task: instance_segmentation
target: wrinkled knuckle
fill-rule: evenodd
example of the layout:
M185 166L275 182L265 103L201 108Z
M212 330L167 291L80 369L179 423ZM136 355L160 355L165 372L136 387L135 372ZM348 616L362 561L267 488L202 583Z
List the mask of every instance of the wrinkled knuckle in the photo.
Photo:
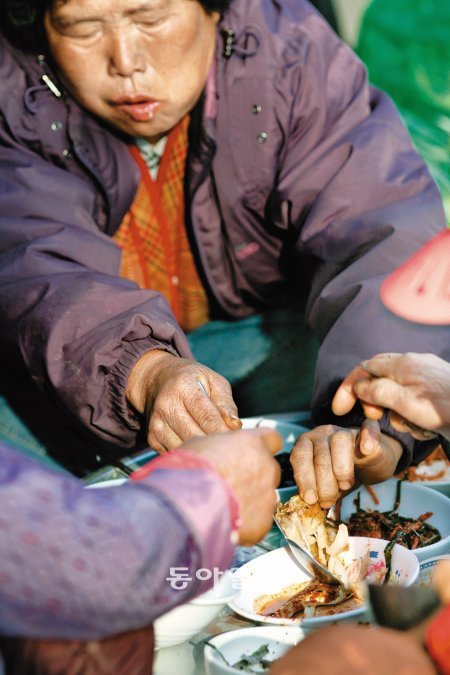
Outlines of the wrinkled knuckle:
M216 385L218 385L227 389L231 390L231 386L228 380L223 376L219 373L215 371L208 371L208 373L209 377L213 377L215 381Z
M304 452L300 447L297 451L291 451L290 456L290 463L294 470L298 470L303 469L312 463L312 456L308 453Z
M331 489L323 488L321 489L320 490L319 497L319 501L329 503L327 502L333 503L335 502L338 496L338 489Z
M174 425L179 420L185 417L185 408L181 400L182 399L171 399L168 403L166 410L166 419L169 424Z
M291 450L290 455L291 460L302 452L302 444L298 439L293 446Z
M304 494L307 489L311 487L315 488L315 480L308 475L302 473L298 473L294 472L293 474L294 480L300 494Z
M390 397L391 389L391 381L381 378L372 381L370 389L372 393L372 397L374 397L377 399L383 400Z
M314 458L314 463L321 464L329 464L331 457L331 448L326 444L315 445L313 454Z
M333 469L335 476L341 480L344 479L353 479L354 475L354 467L347 464L342 463L336 463L333 465Z
M291 464L297 463L303 460L307 450L304 443L297 441L293 447L290 454L290 458Z
M310 432L310 439L314 444L321 443L327 443L334 433L337 431L338 427L331 425L321 425L323 426L317 427Z
M172 390L161 390L156 398L154 402L153 409L153 414L164 415L167 408L170 404L171 399L173 394L172 395Z
M220 381L224 389L231 398L232 392L232 388L230 382L225 378L221 376L220 377Z
M149 432L147 435L147 441L150 447L159 454L163 454L167 451L166 450L165 446L160 443L157 438L153 433Z
M352 438L351 432L343 430L339 430L333 433L332 438L333 447L338 450L341 448L347 448Z
M218 430L221 426L221 422L213 412L203 412L199 413L199 420L201 428L206 429L212 431Z
M319 458L314 459L314 465L315 471L324 474L329 471L331 467L331 463L330 458L327 459L323 457Z
M150 418L149 431L156 437L160 437L163 433L165 429L166 425L165 421L163 419L160 414L155 412Z

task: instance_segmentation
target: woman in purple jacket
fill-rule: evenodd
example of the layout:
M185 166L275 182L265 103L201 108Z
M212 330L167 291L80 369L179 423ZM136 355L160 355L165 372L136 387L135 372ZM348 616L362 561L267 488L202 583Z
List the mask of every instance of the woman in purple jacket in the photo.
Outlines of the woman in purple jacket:
M311 411L316 423L333 423L330 403L337 386L354 363L381 351L429 351L449 358L449 329L412 326L385 313L378 296L379 285L387 274L443 226L444 216L438 191L388 97L368 86L364 67L306 0L153 0L6 0L2 5L3 36L0 45L0 296L3 387L1 436L33 450L64 448L64 461L79 472L92 467L97 456L121 452L144 440L162 454L194 435L239 428L239 415L309 406L308 373L317 356L302 321L306 302L306 322L320 341ZM303 465L314 469L320 457L329 457L342 442L354 449L362 411L345 416L339 427L321 426L309 434ZM410 461L414 442L409 434L399 434L384 417L373 441L389 458L374 479L379 481ZM319 483L318 493L304 496L327 504L330 492Z
M230 566L235 544L255 544L271 526L280 469L271 456L281 448L281 438L274 430L254 429L193 439L177 451L154 460L138 471L126 485L104 489L88 490L74 477L49 470L40 463L0 443L0 637L0 673L2 650L10 675L42 674L57 675L75 673L91 674L138 675L151 672L152 636L148 628L156 618L173 607L208 589L218 574ZM211 573L209 582L197 572L205 569ZM174 583L180 574L184 583ZM103 639L120 634L118 638Z

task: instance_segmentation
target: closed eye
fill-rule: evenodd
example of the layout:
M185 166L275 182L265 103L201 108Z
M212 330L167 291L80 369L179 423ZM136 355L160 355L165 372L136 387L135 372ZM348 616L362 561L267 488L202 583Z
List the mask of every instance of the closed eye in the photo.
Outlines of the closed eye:
M101 21L78 21L71 23L59 23L58 28L58 32L64 36L82 39L91 38L98 34L101 30Z

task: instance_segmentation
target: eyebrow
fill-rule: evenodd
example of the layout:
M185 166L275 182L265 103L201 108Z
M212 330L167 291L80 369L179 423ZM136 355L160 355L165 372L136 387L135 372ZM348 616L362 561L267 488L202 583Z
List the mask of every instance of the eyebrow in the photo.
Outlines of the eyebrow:
M53 17L53 21L58 27L62 28L85 23L100 21L104 20L104 15L92 15L92 16L76 18L76 17L71 18L69 17L59 16L57 14ZM125 16L132 16L143 13L143 12L156 11L164 7L164 3L163 0L154 0L138 7L128 9L124 13ZM67 0L59 3L60 7L67 5Z

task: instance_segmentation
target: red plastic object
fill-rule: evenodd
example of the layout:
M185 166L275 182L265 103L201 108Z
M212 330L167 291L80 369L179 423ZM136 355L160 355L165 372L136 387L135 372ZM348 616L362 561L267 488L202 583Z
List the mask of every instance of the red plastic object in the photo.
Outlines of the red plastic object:
M397 315L407 320L423 324L442 325L450 324L450 228L437 235L432 239L387 278L382 285L380 290L382 301L388 309Z

